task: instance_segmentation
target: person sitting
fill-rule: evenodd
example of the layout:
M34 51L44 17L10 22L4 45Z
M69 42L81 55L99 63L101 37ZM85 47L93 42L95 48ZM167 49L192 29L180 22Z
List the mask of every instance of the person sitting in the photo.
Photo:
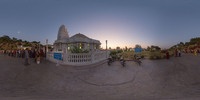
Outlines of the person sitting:
M110 55L108 58L109 61L112 61L112 57Z
M137 57L137 56L135 53L134 58L135 61Z
M124 59L122 55L120 57L120 61L123 61Z

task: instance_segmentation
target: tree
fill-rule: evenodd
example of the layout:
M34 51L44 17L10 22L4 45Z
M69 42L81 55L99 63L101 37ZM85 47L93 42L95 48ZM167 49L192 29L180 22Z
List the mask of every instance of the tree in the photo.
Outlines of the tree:
M13 39L12 39L15 43L17 40L17 38L13 37Z
M158 46L155 46L155 48L157 51L162 49Z
M40 42L34 41L32 41L32 43L36 43L36 44Z
M18 42L18 45L22 45L22 43L20 42Z
M29 43L26 43L22 46L27 47L31 47L33 45Z
M137 44L136 43L135 48L141 48L141 45Z
M147 51L150 51L151 49L148 45L147 47Z
M186 45L182 42L178 43L182 46Z
M151 48L151 50L157 50L157 51L162 49L158 46L156 46L152 45Z
M18 42L22 42L22 39L19 39Z
M126 45L125 47L125 51L128 51L128 49Z
M0 40L2 40L0 42L11 42L11 40L9 36L5 35L3 37L2 36Z

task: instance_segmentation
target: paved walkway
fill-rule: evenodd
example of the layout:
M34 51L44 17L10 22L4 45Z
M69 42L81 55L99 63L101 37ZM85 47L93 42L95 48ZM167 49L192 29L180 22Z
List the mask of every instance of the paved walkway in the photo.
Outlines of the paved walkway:
M109 66L105 63L100 65L86 66L81 67L65 66L56 66L56 64L44 60L41 64L38 65L33 62L33 59L31 59L31 66L23 66L24 59L5 56L0 54L0 100L135 100L171 100L169 99L178 100L200 100L200 56L196 56L189 54L185 54L181 57L173 57L169 60L164 59L162 60L152 60L146 59L142 60L142 65L138 66L135 62L131 61L126 61L126 67L122 67L119 62L116 61Z

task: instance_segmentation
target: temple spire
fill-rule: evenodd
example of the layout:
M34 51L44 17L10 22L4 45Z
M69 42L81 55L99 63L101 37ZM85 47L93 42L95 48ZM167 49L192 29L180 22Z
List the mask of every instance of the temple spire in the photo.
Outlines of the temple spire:
M61 25L58 32L57 40L68 39L69 39L69 35L67 30L65 26L66 25Z

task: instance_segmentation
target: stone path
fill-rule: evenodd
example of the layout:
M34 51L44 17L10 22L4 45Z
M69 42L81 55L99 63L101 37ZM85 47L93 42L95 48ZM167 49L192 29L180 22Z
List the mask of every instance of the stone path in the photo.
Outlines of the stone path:
M33 59L31 59L31 66L23 66L24 59L18 58L14 58L3 55L0 55L0 100L67 100L133 100L135 99L140 100L171 100L169 99L178 100L200 100L200 56L196 56L189 54L185 54L181 57L173 57L169 60L164 59L162 60L152 60L146 59L142 60L142 65L138 66L135 62L131 61L127 61L126 67L122 67L119 62L116 61L109 66L106 63L98 65L77 67L69 66L56 66L56 64L44 60L41 64L38 65L33 62Z

